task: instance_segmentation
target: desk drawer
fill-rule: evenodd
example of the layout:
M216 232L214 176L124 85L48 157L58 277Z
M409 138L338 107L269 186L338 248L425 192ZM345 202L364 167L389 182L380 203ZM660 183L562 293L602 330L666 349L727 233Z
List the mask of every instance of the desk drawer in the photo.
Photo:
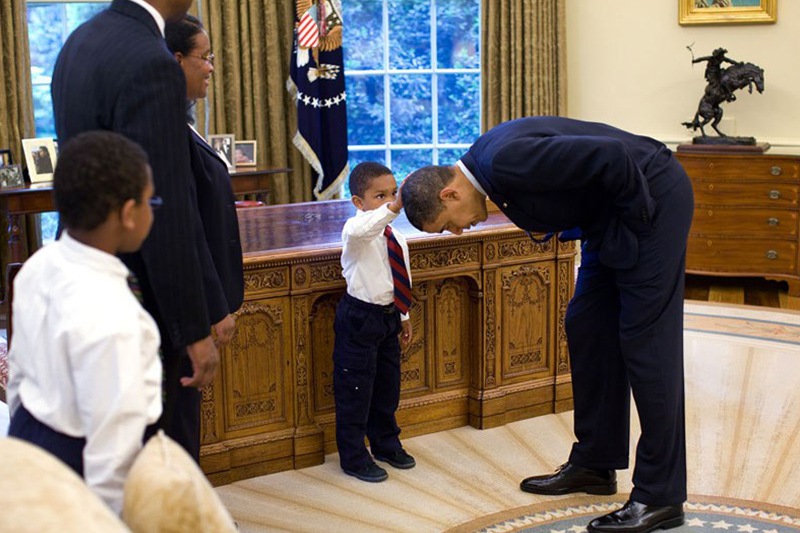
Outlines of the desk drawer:
M785 157L777 157L755 156L751 157L710 155L700 155L690 156L679 154L678 159L683 166L689 176L695 179L742 179L767 180L800 179L800 159Z
M697 207L694 213L691 234L737 237L752 237L797 239L798 231L798 212L789 210L767 209L729 209L711 206L707 207Z
M687 254L687 270L709 272L752 273L784 273L795 274L797 270L797 243L792 241L749 239L721 239L693 236L689 238Z
M746 207L769 207L787 209L796 209L798 205L798 193L800 185L792 183L766 182L742 182L715 180L693 180L692 181L696 205L718 205Z

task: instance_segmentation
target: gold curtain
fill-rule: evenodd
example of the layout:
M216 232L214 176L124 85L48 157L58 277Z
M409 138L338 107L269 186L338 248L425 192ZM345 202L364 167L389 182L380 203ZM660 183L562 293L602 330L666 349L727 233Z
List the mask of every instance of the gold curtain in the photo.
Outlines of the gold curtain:
M212 133L233 133L239 140L257 140L258 163L276 167L288 167L294 169L291 174L275 175L270 196L271 203L286 203L312 200L311 169L292 143L296 122L296 105L286 89L293 38L294 16L294 0L204 0L200 7L202 18L209 34L216 59L213 80L208 99L208 131ZM203 107L198 107L199 132L205 128Z
M31 82L30 58L28 42L26 5L24 0L1 0L0 5L0 71L2 75L0 82L0 148L11 148L14 163L24 164L21 139L35 137L35 128ZM5 268L9 259L8 240L8 224L5 218L0 223L0 278L4 287L5 281ZM27 225L23 222L21 240L32 251L39 243L34 216L27 216Z
M526 116L539 115L566 116L566 49L565 0L482 0L482 96L483 100L482 129L485 131L502 122Z

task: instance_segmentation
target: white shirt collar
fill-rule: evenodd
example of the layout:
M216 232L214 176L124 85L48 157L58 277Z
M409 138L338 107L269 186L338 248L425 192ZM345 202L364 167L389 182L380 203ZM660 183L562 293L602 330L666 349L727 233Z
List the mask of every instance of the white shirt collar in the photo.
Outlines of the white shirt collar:
M485 196L487 196L487 194L480 184L464 163L460 160L456 162L456 166L463 172L465 176L468 180L476 189L480 193Z
M145 9L154 19L163 37L165 36L165 21L162 15L158 11L155 7L148 3L144 0L129 0Z

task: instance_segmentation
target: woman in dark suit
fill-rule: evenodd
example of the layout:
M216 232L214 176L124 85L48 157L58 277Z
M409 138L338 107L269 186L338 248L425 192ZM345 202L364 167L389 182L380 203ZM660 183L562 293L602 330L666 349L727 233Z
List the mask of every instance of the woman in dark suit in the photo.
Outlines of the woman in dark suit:
M191 165L196 184L198 209L209 251L216 271L217 279L209 279L209 275L203 276L209 317L214 326L217 346L224 346L231 341L235 327L234 313L241 307L243 300L243 264L238 222L231 180L226 163L222 160L193 127L191 115L187 112ZM167 24L165 33L168 47L182 68L186 79L187 97L190 109L196 100L205 98L210 78L214 70L209 38L198 19L187 14L181 21ZM200 396L195 389L188 391L184 389L178 400L178 408L182 415L180 422L199 437L200 422ZM193 443L197 448L191 450L196 460L199 456L199 438ZM182 368L184 374L191 375L191 367Z

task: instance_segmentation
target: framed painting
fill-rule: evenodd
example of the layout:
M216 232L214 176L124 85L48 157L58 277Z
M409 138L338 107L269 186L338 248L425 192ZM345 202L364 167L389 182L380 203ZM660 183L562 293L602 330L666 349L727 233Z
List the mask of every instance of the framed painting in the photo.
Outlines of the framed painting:
M679 0L679 23L683 25L706 24L737 24L760 23L775 23L777 19L777 0Z

